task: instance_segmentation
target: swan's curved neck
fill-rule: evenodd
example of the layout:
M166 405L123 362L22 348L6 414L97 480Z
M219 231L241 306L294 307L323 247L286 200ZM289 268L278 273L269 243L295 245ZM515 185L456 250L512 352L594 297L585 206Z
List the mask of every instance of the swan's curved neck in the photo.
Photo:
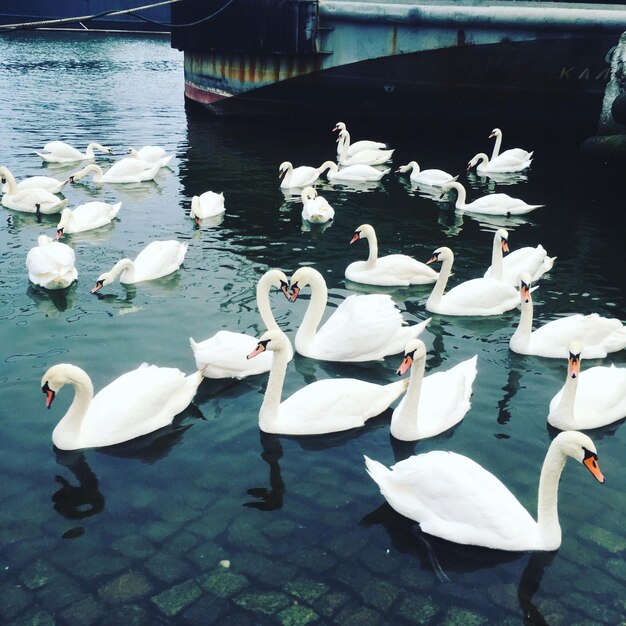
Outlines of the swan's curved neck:
M101 182L103 177L103 171L98 165L94 164L89 164L82 169L77 172L73 175L74 180L79 180L83 178L90 173L94 172L93 181L96 182Z
M377 238L374 232L367 235L367 239L369 248L369 253L366 265L368 269L375 267L378 255L378 251Z
M460 183L456 182L450 182L449 186L457 191L457 198L455 204L455 208L460 209L465 208L466 204L466 191L464 187Z
M274 279L266 274L261 277L257 284L256 293L257 306L261 317L266 329L269 330L279 329L271 309L269 296Z
M573 423L575 419L575 412L574 410L576 394L578 382L578 377L573 378L569 373L558 405L556 408L556 412L561 416L566 417ZM572 425L571 430L576 429L575 425Z
M491 270L491 277L498 280L502 280L503 274L503 261L502 244L499 236L497 234L494 239L492 251Z
M561 540L561 530L558 517L558 486L561 474L567 458L557 446L551 445L546 455L542 468L539 482L538 497L538 515L537 520L541 542L549 549L553 546L558 547Z
M135 264L132 260L127 258L123 258L114 265L110 272L112 276L113 280L119 276L125 282L131 283L135 281Z
M276 423L278 419L283 386L289 359L289 355L287 349L274 350L271 368L263 402L259 414L259 427L266 432L276 432Z
M443 295L450 275L454 259L451 255L443 260L441 269L434 287L428 299L428 303L431 305L435 305L439 303Z
M346 155L350 147L351 140L348 131L342 131L340 138L339 144L338 148L341 155Z
M524 341L529 341L532 333L533 315L533 306L532 299L529 295L529 301L527 302L522 298L520 309L521 307L521 312L518 326L513 336Z
M95 157L94 149L97 149L103 152L107 152L107 151L104 147L97 143L93 142L87 146L86 153L87 158L91 159Z
M477 163L476 161L477 166L489 164L489 157L484 153L478 153L475 158L477 159Z
M398 432L397 430L408 431L411 437L418 437L419 429L418 415L419 403L423 379L425 371L425 356L423 355L415 360L411 366L409 382L407 391L397 412L397 418L394 414L394 429Z
M314 339L316 331L323 316L326 307L328 294L327 287L324 281L321 277L315 275L310 278L309 284L311 289L311 298L307 309L301 324L296 334L296 347L300 353L308 352L307 347Z
M93 385L88 375L83 371L78 368L72 368L71 372L68 376L66 382L72 385L75 392L73 401L65 415L59 422L55 428L53 434L53 441L56 446L62 449L75 448L77 440L80 438L80 432L83 419L93 398Z
M6 179L6 181L8 188L8 194L15 194L17 191L17 186L16 179L8 169L4 168L2 176Z
M338 171L338 167L337 164L332 161L328 160L330 161L326 161L317 169L318 175L319 176L321 176L326 170L331 171L334 173Z
M502 140L502 135L500 134L496 134L496 138L491 158L491 160L495 159L499 154L500 149Z

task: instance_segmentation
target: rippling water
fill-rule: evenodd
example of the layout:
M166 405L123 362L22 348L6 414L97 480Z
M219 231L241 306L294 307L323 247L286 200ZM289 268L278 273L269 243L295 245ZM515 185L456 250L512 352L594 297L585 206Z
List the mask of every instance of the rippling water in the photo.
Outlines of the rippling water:
M603 487L572 461L565 469L560 490L561 548L553 554L512 554L459 546L423 534L388 507L363 467L363 453L389 465L414 453L446 448L470 456L500 477L534 516L539 470L553 433L545 424L549 401L564 382L566 363L512 354L507 345L519 317L516 311L491 319L434 318L425 334L429 370L478 354L479 364L470 413L452 432L413 445L390 440L388 412L357 432L307 438L262 435L256 422L267 377L238 381L204 381L192 406L165 432L111 448L64 454L54 449L49 436L71 401L71 388L62 390L51 410L46 412L39 379L51 364L70 361L88 371L97 389L144 361L193 371L194 363L187 337L203 340L220 329L261 333L253 292L258 277L269 267L281 267L289 274L302 264L314 264L327 278L332 308L351 292L342 276L347 263L366 257L365 244L347 245L356 226L367 221L376 227L381 253L404 252L424 261L441 244L457 253L452 283L481 275L490 262L494 222L455 214L450 204L422 196L395 175L362 192L323 183L321 191L336 209L336 221L326 228L303 228L298 200L278 190L277 166L283 160L316 165L334 156L333 120L261 125L215 120L184 109L182 56L160 38L48 33L11 35L0 39L0 160L20 177L41 174L63 177L77 168L44 166L32 151L57 138L82 148L92 140L114 147L116 155L97 159L106 166L132 145L159 144L177 155L155 182L128 186L78 184L67 190L70 207L94 198L124 202L118 217L109 227L65 238L76 252L79 281L64 292L48 292L29 284L23 261L40 233L54 235L57 217L22 214L2 208L0 332L4 353L1 372L0 506L0 617L4 623L89 623L352 624L616 624L624 620L626 470L623 463L626 432L622 423L592 433L607 482ZM468 127L466 137L448 137L443 126L430 137L414 136L381 120L375 128L352 128L354 138L381 138L396 147L394 165L410 161L460 174L471 199L488 189L506 192L547 207L508 222L511 249L541 242L558 261L535 293L535 320L546 321L570 312L597 313L625 320L623 220L617 171L582 168L571 145L515 136L515 129L504 129L504 145L534 148L537 155L527 178L509 187L465 175L465 163L476 151L490 152L489 129ZM97 297L89 292L99 274L156 238L190 241L183 269L168 278L125 288L116 281ZM358 365L319 362L296 356L287 373L285 395L317 379L348 375L379 382L395 380L400 356ZM209 189L224 192L227 210L222 224L197 229L189 217L190 197ZM305 293L293 306L278 294L271 301L280 324L292 337L309 301ZM428 287L392 292L408 321L424 320ZM603 361L624 366L623 351Z

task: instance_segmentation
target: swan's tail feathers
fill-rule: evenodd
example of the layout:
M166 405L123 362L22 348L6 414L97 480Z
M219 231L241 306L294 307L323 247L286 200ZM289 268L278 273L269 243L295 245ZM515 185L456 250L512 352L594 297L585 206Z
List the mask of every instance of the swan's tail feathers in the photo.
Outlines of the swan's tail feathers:
M202 368L187 376L185 379L192 387L197 388L201 383L204 378L204 371L207 366Z
M115 217L119 211L122 205L122 202L118 202L118 203L112 205L111 218Z
M533 155L534 155L534 151L530 151L527 158L530 160Z
M447 182L453 182L458 180L459 176L460 175L455 175L457 176L451 177L453 178L449 181Z
M391 475L391 471L381 463L372 459L364 455L365 465L366 470L369 475L380 487L385 480L387 478Z
M195 351L198 345L192 337L189 337L189 340L192 351Z
M426 328L429 324L432 318L430 317L417 324L411 327L412 331L412 338L415 338L422 334L422 333Z

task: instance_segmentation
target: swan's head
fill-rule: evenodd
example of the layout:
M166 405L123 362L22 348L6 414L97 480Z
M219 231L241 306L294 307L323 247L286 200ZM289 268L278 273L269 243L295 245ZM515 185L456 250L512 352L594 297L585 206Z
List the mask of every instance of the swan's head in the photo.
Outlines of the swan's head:
M200 225L200 219L198 215L198 211L200 206L199 196L196 195L192 197L191 203L191 207L190 216L191 217L195 218L196 225Z
M261 337L255 349L247 355L247 359L251 359L268 350L273 351L279 351L284 350L289 346L289 341L286 335L279 329L273 329L265 332Z
M65 227L69 224L71 220L73 215L73 211L68 208L64 208L61 214L60 220L57 226L57 230L56 239L58 240L63 236Z
M257 294L259 289L263 289L264 285L268 285L267 289L269 292L269 286L273 286L281 291L287 300L291 301L291 293L289 289L288 279L284 272L278 269L270 269L260 278L257 287Z
M343 131L347 128L345 123L341 122L337 122L334 128L333 127L333 131Z
M363 224L356 228L355 231L351 240L350 239L350 244L354 243L360 239L364 238L366 239L370 236L374 234L374 230L372 226L368 224Z
M133 157L138 157L138 152L135 148L131 147L127 150L127 154L131 155Z
M290 281L291 301L295 302L302 288L310 284L311 280L318 278L323 281L323 277L318 271L311 267L306 266L298 269L292 276Z
M280 178L285 175L288 170L293 169L293 166L291 162L286 161L282 163L281 163L279 167L279 178Z
M91 293L96 293L106 285L111 284L114 280L114 275L110 272L106 272L102 274L97 280L95 286L92 288Z
M605 479L598 465L598 457L596 448L590 437L583 433L576 431L563 431L552 442L551 446L555 446L564 454L573 458L584 465L600 483L604 483Z
M529 273L525 272L520 275L520 295L523 302L527 303L531 302L531 277Z
M413 362L426 358L426 348L424 343L420 339L414 338L407 343L404 354L403 360L396 373L399 375L405 374L407 370L409 370Z
M78 382L77 374L82 372L79 367L69 364L62 363L50 367L43 376L41 380L41 387L42 391L46 396L46 408L50 408L55 398L57 392L67 383L71 383Z
M301 197L302 201L305 202L306 200L310 200L314 199L318 195L316 190L311 186L307 186L302 190Z
M577 341L572 341L569 345L568 368L568 377L575 379L579 376L580 372L581 360L581 355L583 347L581 342Z
M431 257L425 264L431 264L437 262L442 262L449 259L453 261L454 257L452 250L449 248L444 246L436 249L433 253Z
M498 128L494 128L491 132L489 136L489 138L500 137L502 136L502 131Z
M496 230L494 240L499 241L503 252L507 253L509 252L508 239L509 235L507 230L503 228Z
M439 199L442 199L445 195L447 193L453 189L459 190L463 186L457 182L455 177L454 180L444 183L441 187L441 193Z

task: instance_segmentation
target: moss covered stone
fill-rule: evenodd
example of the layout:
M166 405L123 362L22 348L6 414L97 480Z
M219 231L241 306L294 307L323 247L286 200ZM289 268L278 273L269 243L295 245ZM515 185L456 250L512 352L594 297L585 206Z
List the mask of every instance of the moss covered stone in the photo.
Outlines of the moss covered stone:
M176 615L191 604L200 597L202 593L200 588L195 580L189 580L177 585L176 585L157 595L152 597L151 600L158 608L164 614L171 617Z
M297 598L310 603L314 601L328 591L328 586L324 583L312 581L307 579L300 579L289 582L286 586L286 591Z
M283 626L304 626L316 620L319 616L310 608L300 605L294 605L282 611L278 615L278 619Z
M218 572L201 577L198 581L201 587L205 590L221 598L227 598L232 596L247 586L249 582L246 576L221 568Z
M244 593L234 598L234 602L239 606L248 610L269 615L274 615L291 604L289 598L282 593L272 592L267 592L263 593Z

